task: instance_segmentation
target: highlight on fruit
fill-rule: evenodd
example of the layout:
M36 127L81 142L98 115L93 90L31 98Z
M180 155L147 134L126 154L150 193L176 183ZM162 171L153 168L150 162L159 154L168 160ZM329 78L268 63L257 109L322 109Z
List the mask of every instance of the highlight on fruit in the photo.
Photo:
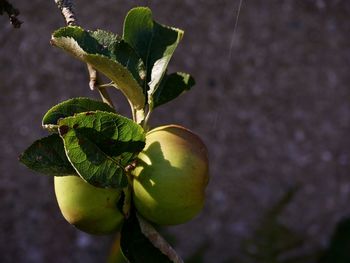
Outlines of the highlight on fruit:
M155 128L147 133L146 138L146 145L142 152L138 155L136 168L132 171L133 179L133 200L136 208L139 213L151 222L162 225L174 225L184 223L188 221L198 214L202 210L205 199L205 189L208 183L209 178L208 169L208 156L206 147L199 137L187 129L183 127L175 125L168 125Z

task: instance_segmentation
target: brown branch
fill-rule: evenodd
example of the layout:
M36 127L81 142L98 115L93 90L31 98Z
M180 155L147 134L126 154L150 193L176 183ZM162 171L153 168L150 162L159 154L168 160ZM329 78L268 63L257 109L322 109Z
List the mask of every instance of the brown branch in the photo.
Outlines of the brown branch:
M110 97L105 87L100 86L98 72L89 64L87 64L89 75L90 80L89 81L89 86L91 90L95 90L97 89L103 101L113 108L114 108L114 106Z
M20 28L20 27L23 22L18 19L17 17L19 14L20 13L18 9L14 8L7 0L0 0L0 15L3 15L4 12L8 14L10 21L14 28Z
M61 12L65 20L67 25L76 25L76 18L73 9L73 1L71 0L55 0L56 5L57 5Z

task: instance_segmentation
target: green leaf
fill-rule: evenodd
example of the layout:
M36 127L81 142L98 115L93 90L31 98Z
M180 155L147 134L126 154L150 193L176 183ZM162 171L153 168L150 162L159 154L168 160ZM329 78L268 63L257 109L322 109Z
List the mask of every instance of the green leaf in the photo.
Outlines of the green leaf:
M350 262L350 218L344 218L337 224L335 229L331 237L330 243L328 248L325 252L320 261L322 263L346 263Z
M184 92L188 90L195 85L195 79L190 75L185 73L178 72L173 74L167 75L166 74L158 88L153 95L151 99L150 107L153 108L166 103L174 99Z
M145 133L141 126L129 119L113 113L97 111L76 114L75 116L62 119L59 120L59 135L63 138L66 154L79 175L85 180L91 184L101 187L107 187L122 188L126 186L128 182L125 173L125 168L143 148L145 144Z
M136 110L142 110L145 104L145 97L143 89L146 75L145 67L142 61L130 45L112 33L101 30L93 31L88 31L76 26L69 26L56 30L52 36L51 43L56 46L61 48L81 60L89 64L98 71L105 75L112 80L117 88L121 90Z
M48 175L55 176L74 175L76 173L66 156L62 140L58 134L53 134L49 136L36 141L19 157L19 161L21 162L29 168L37 172Z
M126 17L124 22L123 39L133 47L142 59L146 66L147 78L147 82L149 85L148 95L151 96L157 88L167 68L169 62L175 50L182 38L184 33L182 30L162 25L152 19L152 13L150 9L145 7L138 7L130 10Z
M182 260L171 247L153 227L143 219L134 212L132 212L129 218L125 222L122 228L121 233L121 247L123 255L127 258L130 263L178 263L183 262Z
M67 100L56 105L49 110L44 116L42 122L43 127L50 129L54 128L57 124L59 119L68 117L73 115L77 113L92 111L101 110L99 111L114 112L115 114L115 110L105 103L100 101L90 99L81 97L82 98L75 98Z

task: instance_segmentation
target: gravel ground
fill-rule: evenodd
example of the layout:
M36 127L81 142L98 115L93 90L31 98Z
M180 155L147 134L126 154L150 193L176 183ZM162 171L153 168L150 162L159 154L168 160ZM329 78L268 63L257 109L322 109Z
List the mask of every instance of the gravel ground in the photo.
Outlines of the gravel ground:
M202 214L189 223L169 229L168 233L176 237L176 249L186 257L204 243L208 243L204 262L220 262L240 256L242 241L250 236L264 213L291 186L298 184L300 188L292 202L279 218L306 241L306 251L325 246L335 223L341 218L350 214L350 180L349 176L350 156L350 74L350 19L350 2L345 0L295 0L243 1L237 29L232 39L239 0L144 1L122 1L110 0L89 2L77 0L76 5L79 23L89 29L101 28L120 33L122 29L122 20L127 10L136 5L150 5L158 21L185 29L185 36L169 68L189 72L196 77L197 86L191 92L155 112L152 121L153 125L172 123L182 124L199 134L207 144L210 154L211 175L206 206ZM0 170L0 246L1 262L36 263L84 262L89 263L104 262L112 237L94 237L79 232L65 222L58 209L53 192L52 179L33 173L18 163L17 156L34 140L47 134L40 127L42 115L51 105L74 96L97 96L88 89L86 68L83 64L49 45L50 33L64 23L53 1L12 1L21 11L20 19L25 21L20 30L13 29L5 16L0 16L0 103L1 147ZM120 113L129 114L126 102L114 91Z

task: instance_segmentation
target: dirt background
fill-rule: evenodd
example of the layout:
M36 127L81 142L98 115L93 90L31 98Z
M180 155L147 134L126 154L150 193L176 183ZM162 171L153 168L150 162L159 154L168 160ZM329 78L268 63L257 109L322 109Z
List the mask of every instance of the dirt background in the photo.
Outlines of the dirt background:
M79 23L89 29L102 28L118 33L122 32L122 20L128 9L137 5L149 5L153 10L156 20L169 25L175 25L185 30L185 36L171 63L170 69L191 72L198 83L192 91L156 111L152 118L152 125L172 123L182 124L199 134L207 144L210 153L211 179L207 193L208 198L203 213L191 222L166 230L176 239L175 246L185 258L204 243L209 244L204 253L205 262L231 262L242 254L241 241L249 238L266 210L292 186L297 184L301 187L279 220L305 239L304 249L311 250L326 246L335 223L342 217L350 215L350 88L350 2L346 0L315 0L295 1L289 0L243 1L237 29L232 39L239 0L133 1L108 0L102 1L87 1L77 0L76 6ZM87 87L87 74L85 66L49 44L51 32L64 23L53 1L26 1L12 0L13 4L21 10L20 19L25 21L20 30L13 29L5 16L0 16L0 123L1 127L0 148L0 262L36 263L83 262L89 263L104 262L112 237L94 237L78 231L66 223L60 213L54 197L52 179L33 173L18 163L17 156L34 140L47 134L39 125L44 112L53 105L70 97L81 96L98 97ZM128 114L128 108L118 92L113 92L121 113Z

